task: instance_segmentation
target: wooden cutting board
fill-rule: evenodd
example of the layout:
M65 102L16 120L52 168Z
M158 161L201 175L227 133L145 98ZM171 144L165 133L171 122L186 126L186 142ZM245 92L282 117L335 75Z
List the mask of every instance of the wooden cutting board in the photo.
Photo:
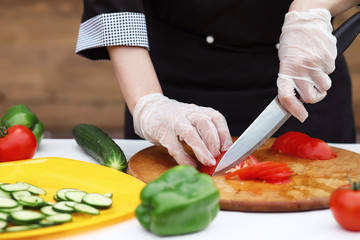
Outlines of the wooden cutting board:
M348 183L347 176L348 175L355 180L360 178L360 154L338 148L332 147L333 151L337 154L337 158L329 160L311 160L298 158L282 155L276 155L269 149L275 139L270 139L253 154L259 161L267 161L286 162L294 172L291 178L291 182L286 184L272 184L255 181L227 180L222 176L213 177L214 182L220 193L220 209L225 210L259 212L278 212L310 210L327 208L330 196L334 189L340 186ZM154 146L145 149L137 153L129 160L128 169L129 174L147 183L157 178L164 172L177 164L164 147L158 146ZM186 151L193 157L195 157L190 147L184 145Z

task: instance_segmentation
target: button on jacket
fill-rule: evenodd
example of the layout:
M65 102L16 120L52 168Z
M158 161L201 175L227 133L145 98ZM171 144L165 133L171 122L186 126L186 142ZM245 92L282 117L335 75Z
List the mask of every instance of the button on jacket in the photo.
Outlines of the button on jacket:
M279 40L284 17L292 1L288 0L273 1L235 0L122 0L85 0L83 17L80 27L76 52L81 55L90 59L110 59L105 46L116 45L147 47L165 95L176 100L214 108L222 113L227 120L232 136L239 136L272 100L277 94L276 82L279 66L276 45ZM351 100L351 82L344 58L341 56L337 59L335 72L330 75L333 83L326 98L319 103L305 106L309 112L309 117L303 124L294 118L289 119L276 134L278 135L287 131L300 131L329 142L355 142L355 132ZM133 131L131 115L127 110L125 122L125 137L130 138L136 137Z

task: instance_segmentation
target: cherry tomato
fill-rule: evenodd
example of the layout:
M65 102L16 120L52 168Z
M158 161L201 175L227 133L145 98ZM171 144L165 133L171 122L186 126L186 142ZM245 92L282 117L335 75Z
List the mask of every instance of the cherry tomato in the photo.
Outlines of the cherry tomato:
M0 147L0 162L14 161L16 160L29 159L33 157L35 153L37 148L37 144L36 139L34 135L30 129L24 126L20 125L15 125L8 128L1 128Z
M354 231L360 231L360 183L353 183L353 184L345 186L339 188L333 192L330 198L329 205L331 211L335 219L338 223L342 227L347 230Z
M296 157L304 158L308 159L327 160L336 157L336 154L332 150L328 144L321 140L316 138L312 138L306 134L298 132L290 131L278 137L273 144L271 148L274 152L278 152L279 153Z

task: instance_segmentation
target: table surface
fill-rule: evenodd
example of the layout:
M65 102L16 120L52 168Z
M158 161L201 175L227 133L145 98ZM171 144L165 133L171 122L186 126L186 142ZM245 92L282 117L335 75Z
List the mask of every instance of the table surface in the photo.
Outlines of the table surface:
M279 240L284 239L289 240L302 239L314 239L318 240L323 239L329 240L330 239L342 240L353 239L360 239L360 232L351 232L343 230L335 221L329 209L312 211L288 213L251 213L227 211L220 211L215 219L205 230L195 233L181 236L169 237L159 237L148 232L142 228L136 218L99 228L90 231L77 233L60 239L65 240L88 240L137 239L141 240L162 239L185 239L189 240L210 239L220 239L223 237L227 239L238 239L242 238L251 239L274 239ZM73 139L44 139L34 157L34 158L49 157L60 157L74 159L88 162L97 163L96 161L82 151ZM128 160L137 152L152 145L151 143L143 140L135 140L115 139L115 141L123 150ZM333 146L360 153L360 144L330 144Z

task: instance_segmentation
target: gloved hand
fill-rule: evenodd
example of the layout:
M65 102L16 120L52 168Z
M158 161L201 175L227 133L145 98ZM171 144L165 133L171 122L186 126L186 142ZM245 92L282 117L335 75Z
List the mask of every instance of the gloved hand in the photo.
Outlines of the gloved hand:
M169 154L176 160L178 164L184 164L196 166L195 160L185 152L180 142L183 140L192 148L196 157L203 165L210 166L215 164L216 162L214 157L219 156L220 152L228 149L232 143L231 135L230 135L226 121L222 114L212 108L200 107L196 105L183 103L168 98L160 94L156 93L143 96L136 104L133 114L135 133L141 137L155 144L160 144L168 149Z
M286 14L280 38L279 50L280 68L277 81L278 91L278 96L281 103L290 113L302 122L307 118L308 114L302 102L307 103L315 103L321 101L326 95L328 90L331 86L331 81L328 75L335 70L335 61L337 54L336 39L332 34L331 15L329 11L325 9L312 9L306 12L301 12L293 11ZM296 96L296 91L299 95L300 99Z

